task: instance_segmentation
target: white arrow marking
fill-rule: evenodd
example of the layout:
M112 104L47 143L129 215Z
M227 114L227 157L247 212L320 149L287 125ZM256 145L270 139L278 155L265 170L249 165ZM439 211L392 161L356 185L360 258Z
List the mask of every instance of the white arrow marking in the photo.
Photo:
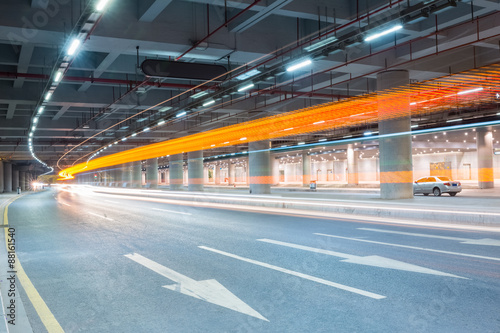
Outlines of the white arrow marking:
M454 237L443 236L414 233L402 232L396 231L379 229L367 228L356 228L359 230L364 230L383 233L399 234L412 236L419 237L442 239L459 241L463 244L485 245L492 246L500 246L500 240L492 239L488 238L478 239L474 239Z
M391 246L412 249L440 253L462 256L489 260L500 261L500 258L484 256L470 254L453 252L449 251L439 250L419 247L388 243L375 241L365 240L362 239L345 237L326 234L318 233L313 233L316 235L329 237L336 238L351 240L356 241L377 244Z
M236 259L263 267L295 276L312 281L336 288L354 293L375 299L382 299L387 297L382 295L381 295L356 288L344 285L323 279L306 274L287 269L269 264L240 256L226 252L211 248L203 246L199 246L199 248L203 249Z
M177 283L176 284L163 286L165 288L214 304L257 318L265 321L269 321L264 317L233 294L217 281L213 279L200 281L196 281L175 271L153 261L136 253L124 255L128 258Z
M268 239L258 239L258 241L284 246L307 251L317 253L343 258L346 258L340 261L351 263L371 266L392 269L435 275L467 279L462 277L415 265L396 260L375 255L362 257L353 255L316 248Z

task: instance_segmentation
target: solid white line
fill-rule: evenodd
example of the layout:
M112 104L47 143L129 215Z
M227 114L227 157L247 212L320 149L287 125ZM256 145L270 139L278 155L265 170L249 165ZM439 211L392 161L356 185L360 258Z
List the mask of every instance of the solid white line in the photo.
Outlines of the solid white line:
M198 246L199 248L223 255L229 257L270 269L302 278L336 288L354 293L375 299L382 299L387 297L382 295L381 295L337 283L302 273L290 270L269 264L262 262L243 257L233 254L215 249L204 246Z
M181 212L177 211L167 210L163 209L153 208L153 210L160 211L162 211L167 212L180 214L185 215L193 215L190 213Z
M491 260L500 261L500 258L491 257L469 254L453 252L426 248L410 246L405 245L388 243L375 241L365 240L354 238L345 237L326 234L318 233L313 233L316 235L329 237L336 238L351 240L362 242L391 246L419 250L448 254L462 256Z
M99 217L112 221L113 221L113 219L97 214L89 212L87 213L98 217Z
M444 236L432 235L416 233L403 232L388 230L369 228L356 228L359 230L373 231L374 232L385 233L396 234L413 236L418 237L434 238L439 239L453 240L460 241L466 241L470 239L464 238L452 237Z

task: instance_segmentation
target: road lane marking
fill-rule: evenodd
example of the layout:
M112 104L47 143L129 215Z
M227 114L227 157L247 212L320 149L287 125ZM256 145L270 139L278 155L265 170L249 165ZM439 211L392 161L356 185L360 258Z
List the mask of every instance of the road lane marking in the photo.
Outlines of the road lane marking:
M133 252L124 256L159 274L177 283L170 285L163 286L163 287L192 297L236 311L265 321L270 321L264 317L232 293L216 280L212 279L200 281L196 281L143 256Z
M88 212L88 214L103 218L108 220L112 221L114 220L105 216L90 212Z
M389 230L369 228L356 228L359 230L363 230L376 232L383 233L397 234L404 235L419 237L433 238L440 239L460 241L463 244L481 245L496 246L500 246L500 240L488 238L478 239L474 239L454 237L434 235L423 234L417 233L402 232Z
M351 240L362 242L377 244L398 247L426 251L447 254L476 258L489 260L500 261L500 258L490 257L470 254L454 252L441 250L432 249L412 246L397 244L388 243L375 241L365 240L354 238L345 237L332 235L319 233L313 233L316 235L329 237L336 238Z
M64 333L64 331L38 292L25 272L21 264L18 256L16 254L16 261L15 265L17 277L18 277L25 292L40 318L48 333ZM8 208L11 203L19 197L17 197L4 207L4 217L3 224L8 226ZM6 247L8 243L8 229L4 228L5 242Z
M361 295L375 299L383 299L387 297L382 295L352 287L337 283L327 280L287 269L277 266L258 261L233 254L204 246L198 246L199 248L223 255L229 257L242 261L250 263L284 273L298 277L315 282L329 286Z
M180 214L185 215L193 215L190 213L180 212L178 211L168 210L156 208L153 208L153 210L167 212Z
M382 268L386 268L390 269L434 275L452 277L464 279L469 279L463 277L419 266L396 260L375 255L367 256L358 256L316 248L290 243L267 239L256 239L259 241L288 247L302 250L317 253L343 258L345 259L340 262L345 262Z

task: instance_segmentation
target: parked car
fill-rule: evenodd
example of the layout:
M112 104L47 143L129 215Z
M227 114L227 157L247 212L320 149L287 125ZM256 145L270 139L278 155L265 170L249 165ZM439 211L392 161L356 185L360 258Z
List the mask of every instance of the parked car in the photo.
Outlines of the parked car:
M423 177L415 181L413 185L413 194L422 194L426 196L432 194L435 196L439 196L443 193L447 193L451 196L454 196L462 190L460 181L454 181L447 177L443 176L430 176L428 177Z

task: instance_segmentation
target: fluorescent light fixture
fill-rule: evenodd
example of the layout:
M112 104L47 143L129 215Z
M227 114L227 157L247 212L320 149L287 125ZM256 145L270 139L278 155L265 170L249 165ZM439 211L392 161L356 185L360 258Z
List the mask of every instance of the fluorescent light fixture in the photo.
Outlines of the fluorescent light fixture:
M170 106L166 106L161 108L157 111L162 112L164 112L169 110L173 108Z
M368 42L383 36L388 34L399 30L403 28L403 26L401 25L397 25L393 27L384 31L369 36L365 38L365 41Z
M191 99L196 99L209 94L207 93L209 92L204 91L200 91L202 92L199 92L189 97L193 98Z
M320 41L319 41L311 45L304 48L305 51L310 52L316 50L333 42L337 40L337 38L333 36Z
M500 112L499 112L495 115L500 115Z
M237 80L238 80L242 81L254 76L255 76L261 73L260 71L256 69L253 69L236 77L234 78Z
M320 123L325 123L325 122L323 119L322 121L314 122L313 125L322 124Z
M304 142L299 142L298 145L304 145L306 143Z
M319 139L318 142L323 142L328 140L325 138L321 139Z
M165 124L165 120L162 120L158 122L158 125L162 125Z
M37 128L36 127L34 124L32 127L32 131L33 131Z
M148 127L144 129L143 128L143 132L147 132L150 131L150 128Z
M130 136L134 137L137 136L137 133L134 133Z
M38 122L39 118L37 117L36 116L33 120L34 123L36 124Z
M122 141L126 141L128 139L125 137L120 140Z
M411 128L416 128L420 126L417 124L413 125L411 125Z
M45 97L45 101L51 100L50 99L52 95L52 91L51 93L50 91L46 93Z
M100 0L96 6L96 10L98 11L102 11L108 2L110 0Z
M203 103L203 107L209 106L210 105L215 104L215 100L211 99L213 100L205 101L207 102Z
M369 136L373 134L373 132L371 131L367 131L363 133L365 136Z
M62 77L62 72L58 71L57 71L54 78L54 82L59 82Z
M40 106L38 109L38 113L40 114L43 113L44 109L44 106Z
M343 138L350 138L353 136L351 135L345 135L347 136L343 136Z
M250 89L254 87L254 84L252 83L249 84L239 88L238 91L239 92L240 92Z
M311 59L307 59L289 66L286 69L287 72L291 72L296 70L307 66L312 64L312 60Z
M481 87L479 88L477 88L469 90L458 92L457 95L461 95L477 92L481 91L484 89Z
M428 14L426 14L422 13L412 18L411 17L406 20L405 23L406 24L412 24L420 22L427 19L429 17Z
M108 147L111 147L112 145L113 144L109 144Z
M178 118L183 116L187 114L187 113L188 112L184 111L179 113L175 116Z
M80 40L75 38L71 43L71 44L67 52L67 55L72 56L70 55L74 55L74 54L80 45Z
M464 119L461 118L457 118L459 119L455 119L447 120L446 122L448 123L461 121Z
M29 137L32 137L33 136L33 132L30 132L29 135Z
M247 138L245 137L240 138L241 141L247 140Z

